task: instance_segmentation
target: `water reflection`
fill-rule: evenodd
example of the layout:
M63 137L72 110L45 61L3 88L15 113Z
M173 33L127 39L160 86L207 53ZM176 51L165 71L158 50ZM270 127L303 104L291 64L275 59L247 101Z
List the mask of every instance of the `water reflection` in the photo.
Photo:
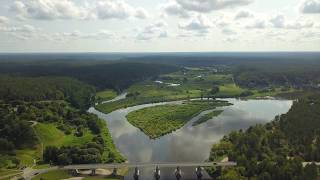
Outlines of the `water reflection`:
M90 111L98 115L102 118L107 120L109 128L115 143L120 152L124 154L131 163L138 162L201 162L207 159L212 145L220 140L226 134L234 130L245 129L252 125L269 122L277 115L285 113L290 109L293 101L285 100L248 100L226 99L234 105L226 107L218 108L225 110L219 116L197 126L192 126L192 122L196 121L201 115L194 118L181 129L155 140L152 140L138 129L133 126L126 120L126 116L129 112L146 107L165 103L147 105L143 105L115 111L109 114L100 113L91 108ZM175 179L173 175L174 169L162 169L162 179ZM147 168L141 170L142 179L149 180L151 179L153 168ZM195 177L194 172L194 168L184 168L184 177ZM132 170L125 179L132 179ZM171 104L176 103L182 102L171 102Z

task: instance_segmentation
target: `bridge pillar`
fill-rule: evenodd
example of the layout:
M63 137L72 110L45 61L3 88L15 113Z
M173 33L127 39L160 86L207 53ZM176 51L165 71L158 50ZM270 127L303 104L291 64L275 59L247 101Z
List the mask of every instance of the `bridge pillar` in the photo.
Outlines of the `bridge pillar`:
M154 177L156 180L160 180L160 170L158 166L156 166L156 168L154 172Z
M112 176L117 176L118 175L117 172L117 168L113 168Z
M73 177L74 176L78 176L79 174L79 170L78 169L74 169L71 171Z
M203 175L202 171L202 167L198 166L196 169L196 173L195 171L197 178L197 180L201 180Z
M136 166L135 171L133 176L134 180L139 180L139 177L140 173L138 168Z
M91 174L89 175L94 176L96 175L96 169L91 169Z
M178 166L175 171L175 175L177 180L180 180L182 177L182 173L180 167Z

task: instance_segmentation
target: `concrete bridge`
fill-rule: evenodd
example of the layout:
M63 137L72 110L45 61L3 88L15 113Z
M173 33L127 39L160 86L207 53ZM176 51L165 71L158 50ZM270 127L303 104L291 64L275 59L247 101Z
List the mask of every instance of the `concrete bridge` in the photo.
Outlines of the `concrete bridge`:
M134 168L136 167L140 168L147 167L157 167L155 166L162 167L199 167L197 166L204 167L209 167L213 166L226 167L235 166L238 164L235 162L205 162L197 163L193 162L179 163L173 162L175 163L124 163L104 164L86 164L72 165L64 166L63 169L73 170L74 169L82 170L89 169L101 169L120 168Z
M189 162L185 163L130 163L108 164L88 164L74 165L64 166L63 169L65 169L72 170L74 175L78 175L79 174L79 170L91 170L91 175L96 175L96 169L113 169L112 176L117 176L117 170L120 168L135 168L134 174L133 177L134 180L139 180L140 171L139 168L148 167L155 167L153 176L156 180L160 180L160 169L164 167L168 168L169 167L175 168L175 169L174 173L177 180L180 180L182 177L181 167L197 167L195 171L195 174L198 180L201 180L203 175L203 167L210 167L214 166L219 167L230 167L235 166L238 164L235 162L204 162L198 163L192 162Z

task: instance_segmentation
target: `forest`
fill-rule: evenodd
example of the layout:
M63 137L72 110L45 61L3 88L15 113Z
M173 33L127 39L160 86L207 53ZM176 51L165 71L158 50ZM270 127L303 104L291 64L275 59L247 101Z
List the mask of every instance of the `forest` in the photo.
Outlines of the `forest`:
M177 70L176 66L160 64L126 62L90 61L79 61L75 60L65 61L54 60L50 61L42 60L36 61L0 61L0 74L4 74L27 77L52 76L67 77L76 79L95 87L99 90L108 89L106 88L114 89L119 92L136 82L161 74L172 72Z
M319 93L315 92L312 95L304 96L295 101L290 111L286 114L276 117L274 121L265 125L259 125L253 126L244 131L233 132L226 136L217 144L213 145L210 155L210 160L216 160L222 157L228 157L230 161L235 161L239 164L236 168L226 169L221 169L213 168L209 171L212 176L218 179L271 179L277 180L306 179L310 180L317 179L319 174L317 166L311 163L303 167L303 162L319 162L320 150L319 119L320 97Z

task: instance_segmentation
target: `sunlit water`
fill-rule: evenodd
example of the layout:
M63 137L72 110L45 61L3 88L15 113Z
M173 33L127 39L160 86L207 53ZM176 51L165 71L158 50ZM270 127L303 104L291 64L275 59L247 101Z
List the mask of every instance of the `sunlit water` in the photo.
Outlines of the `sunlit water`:
M101 113L92 108L89 111L96 114L107 121L109 129L117 148L127 158L130 163L141 162L203 162L208 158L210 150L213 144L218 142L223 136L234 130L245 129L252 125L269 122L276 116L287 112L292 105L292 101L286 100L249 100L225 99L234 105L218 108L224 110L222 114L204 123L197 126L192 126L192 122L196 121L199 117L210 111L205 111L190 121L182 128L172 133L155 140L152 140L137 128L133 126L127 121L126 116L128 113L139 109L165 103L150 104L131 107L124 109L118 110L108 114ZM175 179L173 174L174 169L167 168L161 170L161 179L171 180ZM152 180L153 167L140 170L142 180ZM182 168L183 173L183 179L195 179L194 168ZM132 169L124 179L132 180ZM169 102L172 104L182 102Z

